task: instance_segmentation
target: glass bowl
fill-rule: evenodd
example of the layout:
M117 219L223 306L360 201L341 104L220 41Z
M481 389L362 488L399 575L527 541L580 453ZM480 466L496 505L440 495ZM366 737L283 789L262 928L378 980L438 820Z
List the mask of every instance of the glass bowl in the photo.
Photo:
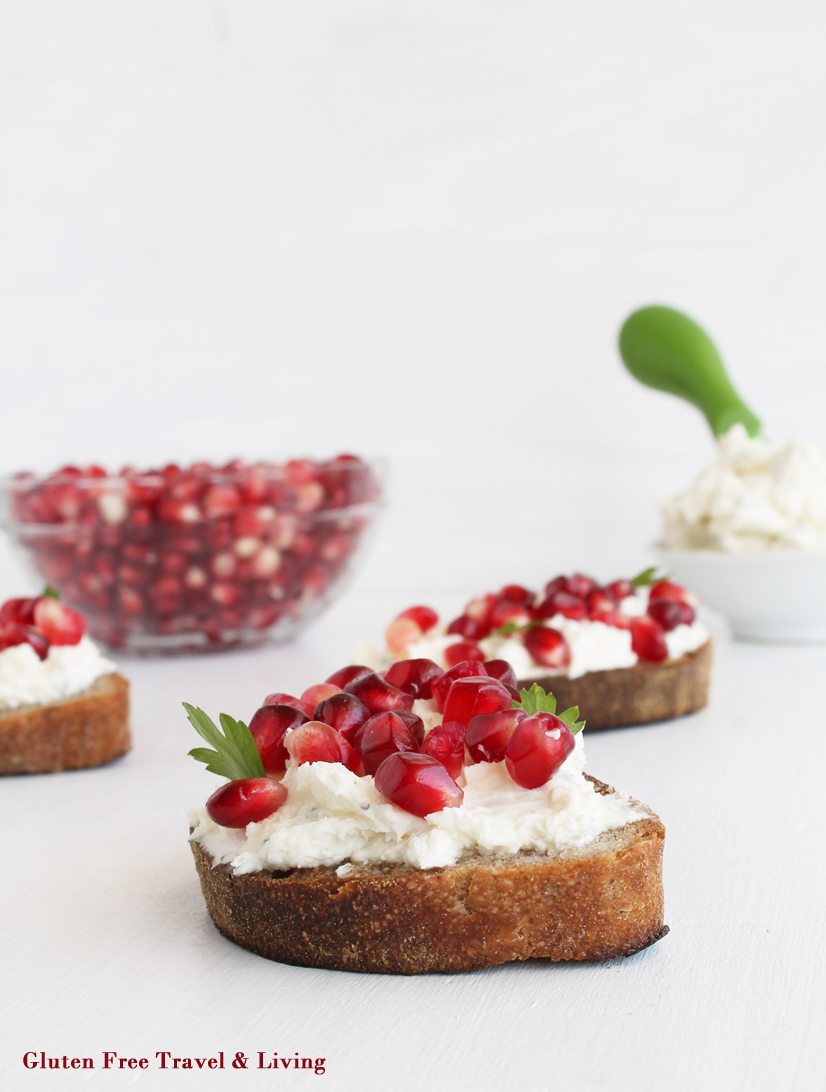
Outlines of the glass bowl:
M294 636L333 602L362 555L383 499L383 463L343 455L324 461L292 460L283 464L231 462L219 468L206 463L141 472L127 468L115 476L96 466L81 470L70 466L43 478L25 472L0 481L0 521L41 579L56 589L65 602L85 614L91 636L115 651L137 654L158 654L243 647Z

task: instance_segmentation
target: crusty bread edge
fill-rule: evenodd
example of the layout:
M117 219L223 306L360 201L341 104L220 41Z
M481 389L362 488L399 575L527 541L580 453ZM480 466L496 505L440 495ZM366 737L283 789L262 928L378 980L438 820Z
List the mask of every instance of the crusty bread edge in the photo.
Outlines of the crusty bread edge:
M297 869L284 873L263 872L234 876L229 865L214 865L210 855L195 841L191 845L208 911L219 931L236 944L269 959L294 965L363 972L405 974L462 972L533 958L552 960L603 960L635 954L667 933L663 920L662 859L664 826L652 812L650 816L605 833L588 846L549 854L523 853L506 857L474 856L445 868L422 870L404 865L357 865L340 877L334 868ZM598 791L612 791L596 781Z
M54 772L98 766L110 762L126 753L131 747L129 715L129 682L116 672L101 677L81 693L48 704L23 707L0 712L0 775Z
M631 667L591 672L572 680L557 674L520 681L519 687L529 687L535 683L554 694L561 709L577 705L589 731L645 724L674 718L698 711L708 703L713 645L710 639L699 648L675 660L657 664L641 661Z

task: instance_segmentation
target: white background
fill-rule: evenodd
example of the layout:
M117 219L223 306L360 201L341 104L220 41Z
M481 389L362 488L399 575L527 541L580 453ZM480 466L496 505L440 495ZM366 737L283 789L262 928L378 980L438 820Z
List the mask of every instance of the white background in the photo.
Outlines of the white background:
M824 861L821 795L823 650L732 645L716 622L719 653L711 708L681 723L591 737L590 769L654 805L668 824L666 889L671 936L632 960L599 967L512 967L456 978L392 979L278 967L228 945L208 924L186 844L185 808L204 798L213 780L184 755L195 740L176 703L183 699L248 717L267 690L304 688L347 660L355 637L377 637L389 616L418 598L452 610L470 594L514 579L536 585L573 566L607 579L643 567L658 526L657 499L684 486L713 452L706 424L692 408L636 386L620 367L614 341L624 315L645 302L669 302L697 316L715 336L739 388L774 436L807 435L826 448L823 302L826 285L826 11L817 2L736 2L360 0L344 3L6 0L0 15L0 472L86 461L145 466L174 459L327 455L343 449L390 457L392 499L366 565L337 606L292 646L204 659L125 663L133 682L135 752L112 769L7 781L0 788L10 858L2 885L6 1015L0 1029L0 1075L7 1088L101 1087L271 1088L317 1081L306 1073L54 1075L22 1070L25 1049L79 1055L279 1051L327 1057L326 1086L338 1089L563 1089L824 1088ZM4 542L0 546L0 597L35 589Z

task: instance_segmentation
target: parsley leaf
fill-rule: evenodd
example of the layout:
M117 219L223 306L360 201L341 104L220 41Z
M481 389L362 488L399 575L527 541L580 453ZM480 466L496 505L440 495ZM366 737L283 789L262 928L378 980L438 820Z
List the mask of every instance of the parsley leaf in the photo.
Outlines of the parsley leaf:
M524 632L544 625L544 621L540 620L532 620L520 625L514 622L509 622L491 631L490 636L509 636L519 632Z
M206 764L209 771L233 780L267 776L254 739L248 727L242 722L222 713L219 717L224 735L204 711L185 702L183 704L190 722L196 730L214 749L199 747L190 751L189 755Z
M545 712L558 715L569 728L574 736L584 728L585 720L579 720L579 707L575 706L556 714L557 703L553 694L545 692L538 684L534 684L530 689L521 689L520 694L520 700L512 701L512 708L521 709L530 715L541 712Z
M649 586L660 580L667 579L668 573L658 575L659 566L655 565L644 570L636 576L632 578L630 582L634 588Z

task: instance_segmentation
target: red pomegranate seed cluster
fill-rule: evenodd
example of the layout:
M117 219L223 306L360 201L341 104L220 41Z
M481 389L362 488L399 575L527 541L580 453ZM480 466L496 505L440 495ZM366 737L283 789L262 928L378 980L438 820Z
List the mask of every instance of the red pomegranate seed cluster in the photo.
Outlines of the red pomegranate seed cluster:
M485 661L485 654L478 642L496 633L518 635L536 665L562 672L570 665L571 652L563 634L546 623L556 615L579 621L594 621L630 631L633 651L641 659L658 662L668 658L665 634L680 624L690 625L695 619L696 598L682 586L669 581L658 581L651 586L646 614L639 617L629 617L620 610L621 600L635 594L635 585L629 580L616 580L604 586L584 574L576 573L572 576L559 576L550 581L540 595L517 584L507 585L497 592L472 599L462 614L447 624L445 632L462 638L446 648L444 655L448 666L465 661ZM385 636L388 650L392 656L404 657L409 646L433 631L439 620L437 613L426 606L414 606L402 612L387 628Z
M332 674L327 682L310 687L297 698L281 691L268 696L248 724L267 776L231 782L213 795L207 805L210 816L221 825L242 827L261 818L262 801L272 800L271 815L288 798L265 785L279 785L290 759L297 765L316 762L340 763L357 775L373 775L377 789L391 802L418 817L461 804L464 794L458 782L467 764L504 761L514 782L525 788L538 788L550 779L574 748L573 731L563 719L547 711L530 714L513 703L520 699L512 669L503 661L466 661L444 671L427 659L397 663L381 675L362 665L350 665ZM415 699L431 699L442 713L443 722L426 733L422 719L411 710Z
M30 645L41 660L45 660L52 645L63 646L77 645L85 633L86 621L82 615L59 602L53 595L45 594L34 598L15 598L7 600L0 608L0 651L22 644Z
M112 646L153 649L246 643L277 626L286 631L321 608L344 571L371 518L370 506L380 499L380 486L370 466L353 455L342 455L327 461L295 460L280 465L234 461L218 468L206 463L139 472L128 467L113 477L100 467L65 467L45 479L19 474L10 482L7 524L29 551L36 568L65 600L86 613L92 635Z

